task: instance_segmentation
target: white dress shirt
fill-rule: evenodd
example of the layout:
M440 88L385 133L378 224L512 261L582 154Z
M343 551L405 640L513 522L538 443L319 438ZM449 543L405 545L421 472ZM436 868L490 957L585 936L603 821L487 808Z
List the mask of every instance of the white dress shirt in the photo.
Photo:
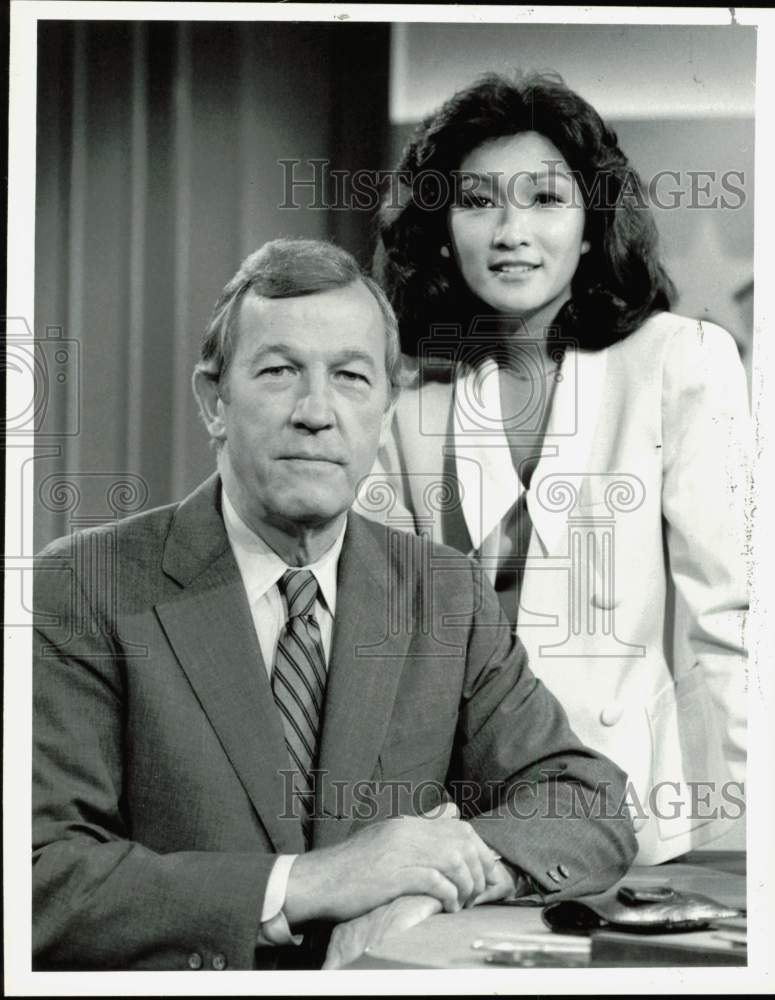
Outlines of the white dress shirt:
M314 613L320 629L326 663L330 656L336 601L337 569L346 527L346 519L334 544L313 564L289 567L275 551L243 522L223 489L222 506L225 527L246 591L259 645L267 674L271 677L278 641L287 620L287 606L277 584L288 569L310 570L319 585ZM292 935L283 911L290 872L296 855L279 855L270 874L263 903L258 944L274 946L301 942L302 935Z

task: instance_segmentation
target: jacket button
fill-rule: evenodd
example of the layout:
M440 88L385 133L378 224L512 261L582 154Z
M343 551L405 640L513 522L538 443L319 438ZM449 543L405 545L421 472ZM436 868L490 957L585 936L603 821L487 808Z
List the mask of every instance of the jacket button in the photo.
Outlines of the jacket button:
M648 817L639 816L633 819L633 828L636 833L643 829L647 825L648 821Z
M590 596L590 602L593 607L603 610L611 610L619 606L621 602L621 598L616 595L613 591L613 586L612 584L610 594L602 590L597 590Z
M557 869L558 873L564 878L569 878L569 872L567 868L562 864L558 864Z
M220 953L216 953L212 958L212 965L213 969L217 971L221 971L225 969L227 964L226 957Z
M605 726L610 727L616 725L620 720L623 714L623 706L614 702L604 708L600 714L600 722Z
M188 967L193 970L197 970L201 968L203 963L202 957L199 953L195 952L189 955L187 961Z
M560 876L556 870L548 870L547 873L548 877L553 881L558 884L561 880Z

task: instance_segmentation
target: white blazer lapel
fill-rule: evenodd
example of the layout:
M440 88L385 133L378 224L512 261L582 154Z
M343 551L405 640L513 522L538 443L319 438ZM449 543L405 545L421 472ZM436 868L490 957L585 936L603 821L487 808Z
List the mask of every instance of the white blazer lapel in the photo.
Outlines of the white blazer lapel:
M455 385L453 430L456 471L462 494L462 509L473 548L477 551L500 523L523 489L511 459L509 445L503 428L497 363L491 359L474 369L468 369L459 376Z
M535 531L547 555L554 554L566 536L568 516L575 502L569 508L562 498L570 495L556 488L562 480L570 483L577 499L581 478L590 472L590 460L600 408L604 397L608 350L587 351L568 348L561 366L561 379L557 385L546 433L544 453L534 472L527 500L528 508Z

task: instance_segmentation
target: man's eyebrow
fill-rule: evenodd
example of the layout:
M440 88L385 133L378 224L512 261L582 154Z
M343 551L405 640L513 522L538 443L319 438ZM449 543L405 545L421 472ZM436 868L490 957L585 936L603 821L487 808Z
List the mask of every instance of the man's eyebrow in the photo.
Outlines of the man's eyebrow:
M332 363L339 364L355 361L359 361L365 364L373 370L376 368L373 357L368 352L358 349L347 349L335 355Z
M255 365L268 355L277 354L292 360L297 357L297 350L293 345L280 341L259 345L250 358L249 364ZM331 355L328 359L330 365L338 365L354 361L361 361L373 370L377 367L370 353L356 348L341 351Z
M250 357L250 362L253 363L259 360L266 355L277 353L285 356L289 356L293 354L293 348L289 344L279 341L259 345Z

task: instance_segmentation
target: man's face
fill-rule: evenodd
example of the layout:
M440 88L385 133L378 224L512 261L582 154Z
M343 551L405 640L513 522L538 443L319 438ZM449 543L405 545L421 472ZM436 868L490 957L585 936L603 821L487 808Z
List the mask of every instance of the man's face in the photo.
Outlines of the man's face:
M371 470L388 413L389 390L385 364L384 320L379 305L362 282L347 287L290 299L261 299L248 292L241 304L236 347L218 405L223 430L222 473L238 510L255 531L263 524L322 526L334 520L351 507L359 481Z

